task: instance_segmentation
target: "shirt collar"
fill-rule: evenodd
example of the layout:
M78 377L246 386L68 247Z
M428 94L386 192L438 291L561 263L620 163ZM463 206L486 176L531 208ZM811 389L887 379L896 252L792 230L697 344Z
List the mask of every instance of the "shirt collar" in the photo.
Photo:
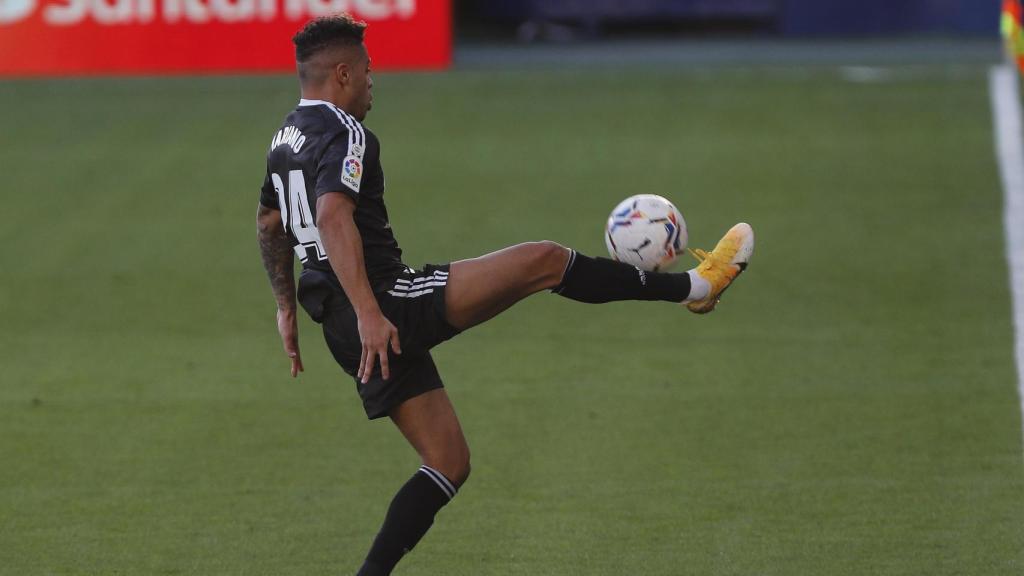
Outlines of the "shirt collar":
M304 99L300 99L298 106L301 107L321 105L325 105L334 106L328 102L323 100L311 99L306 99L302 98Z

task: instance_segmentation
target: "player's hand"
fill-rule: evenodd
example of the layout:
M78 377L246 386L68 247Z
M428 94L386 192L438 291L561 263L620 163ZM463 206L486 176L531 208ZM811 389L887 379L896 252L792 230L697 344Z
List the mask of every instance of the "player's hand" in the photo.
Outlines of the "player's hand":
M363 314L358 317L358 326L362 347L359 370L357 376L364 385L368 382L373 372L376 361L379 357L382 376L387 381L390 377L388 358L388 349L389 343L395 354L401 354L397 328L378 310L374 312Z
M299 349L297 319L295 310L283 310L279 309L277 313L277 324L280 336L281 336L285 352L291 361L291 374L293 378L297 377L298 373L304 371Z

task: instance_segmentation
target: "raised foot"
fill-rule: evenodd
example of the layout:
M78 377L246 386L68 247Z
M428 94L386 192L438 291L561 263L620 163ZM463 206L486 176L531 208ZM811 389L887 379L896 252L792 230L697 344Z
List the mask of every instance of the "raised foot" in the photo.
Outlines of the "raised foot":
M746 269L754 249L754 232L748 223L737 223L725 234L710 253L700 249L689 251L700 263L695 271L710 284L711 288L708 295L703 299L684 303L690 311L699 314L703 314L713 311L723 294L737 277Z

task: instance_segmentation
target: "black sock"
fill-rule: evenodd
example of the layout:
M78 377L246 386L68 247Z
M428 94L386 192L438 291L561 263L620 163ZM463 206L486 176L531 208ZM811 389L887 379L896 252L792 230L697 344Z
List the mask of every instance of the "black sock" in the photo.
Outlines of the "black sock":
M410 552L429 529L437 512L453 498L458 489L440 472L423 465L415 475L397 492L390 505L384 522L357 576L385 576L389 574L405 553Z
M690 276L686 273L667 273L642 271L630 265L603 258L591 258L573 251L561 283L553 292L564 297L586 303L601 303L625 300L637 300L681 302L689 296L691 288Z

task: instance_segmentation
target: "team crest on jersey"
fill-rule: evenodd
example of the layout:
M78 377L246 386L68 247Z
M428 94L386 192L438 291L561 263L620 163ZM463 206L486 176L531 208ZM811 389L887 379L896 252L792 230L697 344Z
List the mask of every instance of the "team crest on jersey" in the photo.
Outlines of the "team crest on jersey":
M363 167L358 157L349 155L344 159L341 176L342 181L355 191L359 192Z

